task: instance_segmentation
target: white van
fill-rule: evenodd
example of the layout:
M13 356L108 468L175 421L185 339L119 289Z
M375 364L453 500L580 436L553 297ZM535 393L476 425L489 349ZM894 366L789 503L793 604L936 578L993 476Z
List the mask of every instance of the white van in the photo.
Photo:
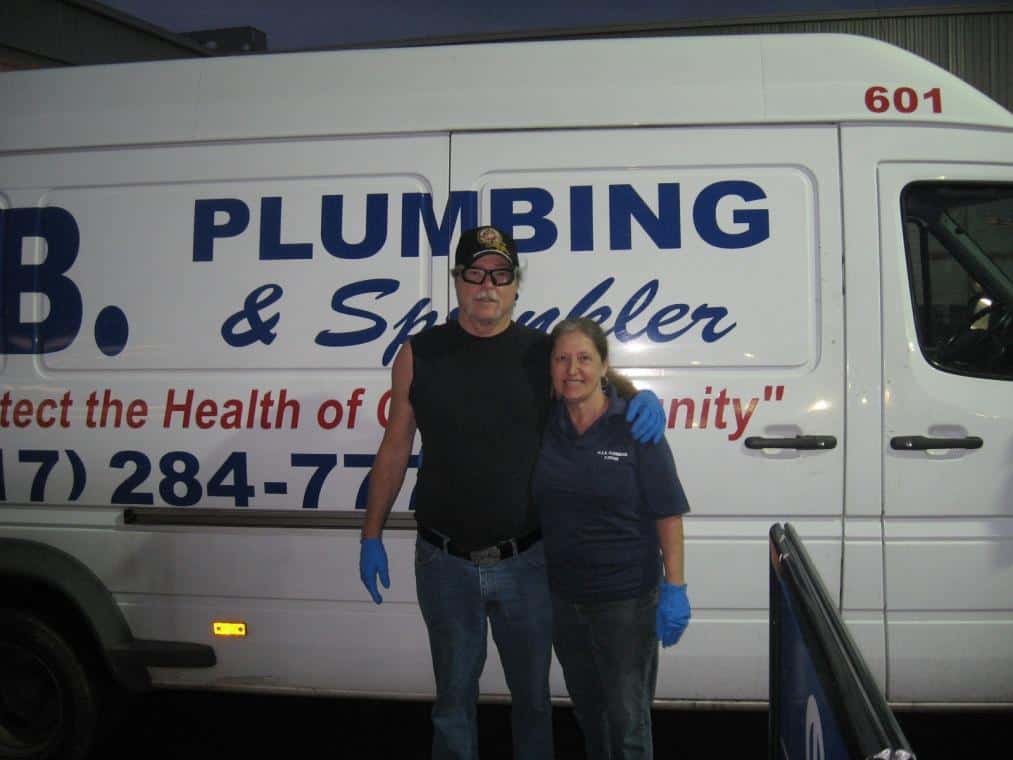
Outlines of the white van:
M86 735L104 678L128 685L425 698L434 694L428 646L415 601L409 481L386 532L393 587L375 607L358 578L359 528L367 474L386 420L391 359L407 337L454 314L449 252L460 229L485 221L514 232L526 267L515 319L546 330L565 315L591 315L610 330L614 363L664 400L673 450L694 512L687 521L687 572L695 618L679 646L661 653L659 704L763 703L767 696L767 530L786 518L799 530L887 698L893 703L1013 704L1013 115L947 72L901 50L857 36L817 35L545 42L238 57L0 74L0 198L2 317L0 375L0 658L0 690L36 680L64 702L65 724L0 734L0 757ZM508 694L492 649L480 686L486 698ZM553 669L553 694L565 697L561 672Z

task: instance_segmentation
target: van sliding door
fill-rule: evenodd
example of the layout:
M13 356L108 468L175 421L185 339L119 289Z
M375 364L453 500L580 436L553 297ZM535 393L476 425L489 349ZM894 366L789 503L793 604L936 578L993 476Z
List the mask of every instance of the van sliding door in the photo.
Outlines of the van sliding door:
M836 132L828 127L786 129L637 129L455 134L450 141L453 192L472 195L481 222L504 227L518 239L525 269L514 319L546 331L565 316L591 316L609 331L612 364L661 398L668 415L668 436L693 512L687 519L687 570L695 618L682 644L663 653L658 699L765 699L767 691L767 531L773 521L788 519L800 530L829 588L839 589L843 492L843 368L840 204ZM495 677L486 676L485 692L504 691ZM554 673L554 692L565 693L559 673Z

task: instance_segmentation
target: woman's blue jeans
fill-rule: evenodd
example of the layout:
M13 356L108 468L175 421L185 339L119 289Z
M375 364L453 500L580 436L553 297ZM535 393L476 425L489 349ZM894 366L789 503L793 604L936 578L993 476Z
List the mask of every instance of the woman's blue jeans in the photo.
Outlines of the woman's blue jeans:
M655 692L658 666L658 642L655 631L655 613L658 601L658 589L639 598L585 604L566 602L553 594L554 645L584 738L587 760L651 760L653 756L651 721L651 706Z
M513 756L518 760L552 760L552 712L548 679L552 647L551 602L548 589L543 545L540 541L516 556L483 567L451 555L419 538L416 544L416 585L420 608L428 630L437 694L432 714L433 731L432 760L474 760L478 758L477 705L480 675L485 664L489 623L499 653L512 701Z

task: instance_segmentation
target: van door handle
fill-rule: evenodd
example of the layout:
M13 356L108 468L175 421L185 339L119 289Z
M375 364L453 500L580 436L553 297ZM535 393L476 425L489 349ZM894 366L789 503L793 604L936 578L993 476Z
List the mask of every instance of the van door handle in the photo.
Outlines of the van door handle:
M895 450L908 451L920 451L942 449L980 449L983 445L983 439L976 436L945 438L934 438L915 435L917 436L897 436L890 439L891 448Z
M747 437L744 442L745 447L752 450L767 449L827 450L835 448L838 440L834 436L800 435L799 436L779 438Z

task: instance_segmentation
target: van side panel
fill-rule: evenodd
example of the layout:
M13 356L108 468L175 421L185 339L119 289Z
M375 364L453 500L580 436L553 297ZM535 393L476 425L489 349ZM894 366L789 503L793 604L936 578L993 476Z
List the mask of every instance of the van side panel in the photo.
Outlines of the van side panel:
M962 309L972 292L970 277L935 236L941 234L907 196L916 182L954 200L976 187L998 197L1013 198L1013 137L1009 132L944 128L846 128L842 136L845 193L853 200L846 222L862 241L876 240L881 256L882 379L881 509L888 658L888 698L897 701L1013 701L1013 506L1010 462L1013 455L1013 380L1008 369L977 370L972 364L946 366L947 351L929 352L923 319L946 320L958 338L975 323L969 315L943 313L943 305L916 307L914 299L923 297L921 267L937 269L935 289L969 288L958 300ZM1000 207L984 196L959 215L966 236L1010 276L1009 202ZM982 442L980 448L903 449L903 441L913 436ZM853 544L846 545L845 588L852 587L860 562L852 562ZM849 339L849 349L867 368L879 358ZM850 536L852 511L869 514L871 505L848 502ZM993 203L976 222L975 205ZM866 253L848 248L849 259ZM925 257L910 252L924 246Z
M449 144L446 134L395 137L236 143L3 156L3 272L6 363L3 370L2 535L50 544L82 561L114 595L135 638L212 643L220 655L216 668L154 671L155 683L262 688L303 688L375 693L382 682L391 692L421 694L432 691L427 641L414 604L410 533L391 531L393 586L381 611L366 602L357 571L358 531L299 529L298 517L364 506L365 480L384 426L391 357L408 335L447 315L447 257L451 231L466 207L447 223ZM289 511L295 528L154 527L123 522L124 508L188 508ZM240 642L212 639L213 620L244 620L250 633ZM397 508L408 509L414 475L411 471ZM409 657L381 662L381 652L401 650Z
M843 345L840 205L836 130L828 127L771 128L686 128L453 134L453 187L477 192L481 220L514 228L527 268L515 317L530 323L550 322L573 313L593 314L610 333L610 361L642 386L655 390L669 414L668 437L693 512L685 518L687 575L695 619L677 648L662 651L658 699L764 699L767 691L766 587L766 531L773 521L788 518L801 525L829 588L839 590L843 495ZM800 435L831 436L839 445L823 450L746 448L747 439L792 439Z

